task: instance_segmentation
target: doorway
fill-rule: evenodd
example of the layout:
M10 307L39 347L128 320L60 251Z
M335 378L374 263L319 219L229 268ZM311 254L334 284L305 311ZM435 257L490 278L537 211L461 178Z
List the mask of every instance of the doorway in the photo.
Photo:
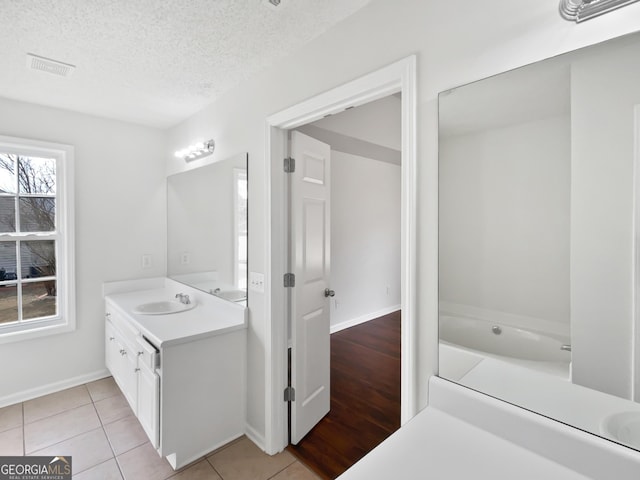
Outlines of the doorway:
M285 191L286 177L282 167L287 149L287 131L349 108L365 104L392 94L401 93L402 153L401 192L401 288L402 322L401 349L402 353L401 372L401 424L407 421L416 413L416 355L414 344L416 337L415 301L416 243L416 132L415 57L412 56L320 95L267 118L267 137L266 194L270 207L266 220L268 233L266 258L267 269L271 274L265 293L270 304L271 322L267 322L267 336L265 345L267 364L265 385L267 393L265 432L265 450L272 454L284 449L288 442L287 403L282 400L287 386L287 354L288 350L287 309L287 291L283 281L286 275L288 244L288 223Z
M401 94L394 94L299 127L290 132L290 154L296 164L289 177L291 247L289 271L295 273L296 285L291 290L291 378L296 401L290 403L290 451L323 478L336 478L400 427L401 293L400 219L401 207ZM314 215L320 208L326 205L326 214ZM325 230L329 234L324 242L320 238Z

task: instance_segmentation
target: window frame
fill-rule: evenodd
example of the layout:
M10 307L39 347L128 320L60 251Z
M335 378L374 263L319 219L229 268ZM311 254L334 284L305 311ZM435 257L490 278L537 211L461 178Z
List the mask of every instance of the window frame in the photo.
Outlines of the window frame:
M240 232L239 223L240 225L240 204L239 181L245 181L247 190L247 204L248 202L248 173L247 168L234 167L233 170L233 224L234 246L234 283L236 288L244 289L248 289L248 212L245 220L246 228L244 232ZM243 234L246 238L245 242L247 250L244 252L245 260L241 262L241 253L239 250L239 237ZM244 266L244 272L243 283L240 275L242 270L241 265Z
M25 241L34 239L43 240L54 239L56 247L56 266L57 314L53 316L4 325L0 324L0 344L26 340L45 336L74 331L76 327L75 301L74 208L74 147L70 145L0 135L0 152L25 156L51 158L56 159L56 228L54 233L34 233L24 234L17 232L0 233L0 239L13 239Z

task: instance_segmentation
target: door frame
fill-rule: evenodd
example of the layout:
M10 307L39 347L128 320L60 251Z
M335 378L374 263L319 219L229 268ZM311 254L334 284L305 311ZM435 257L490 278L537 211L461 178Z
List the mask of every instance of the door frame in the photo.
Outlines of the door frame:
M633 217L632 221L633 243L633 254L632 288L633 292L632 301L632 325L631 374L631 401L640 402L640 241L638 240L640 237L640 103L634 106L634 146L633 169Z
M288 445L287 424L287 405L282 394L287 385L288 318L289 314L287 289L283 286L283 276L287 269L289 228L287 201L286 176L283 169L283 161L288 151L288 130L313 122L327 115L339 113L349 107L361 105L395 93L401 93L401 145L402 150L401 181L401 305L402 312L401 335L401 426L415 415L417 402L417 354L416 350L417 332L416 303L417 186L416 75L416 56L412 55L340 86L327 91L270 116L266 120L265 180L266 230L265 270L271 273L265 287L265 304L270 320L266 319L264 343L265 353L265 450L269 455L281 451Z

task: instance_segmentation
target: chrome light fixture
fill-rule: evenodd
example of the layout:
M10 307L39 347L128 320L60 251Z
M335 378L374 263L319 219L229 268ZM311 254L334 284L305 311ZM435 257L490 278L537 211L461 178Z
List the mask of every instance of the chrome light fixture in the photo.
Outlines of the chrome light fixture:
M211 139L205 142L199 142L183 149L175 152L175 156L182 159L187 162L190 162L210 155L214 152L215 148L215 141Z
M564 19L578 23L593 18L629 4L637 2L639 0L560 0L559 10L561 15Z

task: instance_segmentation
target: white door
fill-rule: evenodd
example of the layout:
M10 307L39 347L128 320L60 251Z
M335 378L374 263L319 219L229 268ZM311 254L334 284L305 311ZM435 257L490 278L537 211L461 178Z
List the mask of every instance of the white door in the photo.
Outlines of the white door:
M292 339L291 382L295 392L295 399L291 405L291 443L296 444L330 411L330 335L329 296L330 257L330 146L303 134L293 131L291 138L291 155L295 160L295 170L290 177L290 219L291 231L290 262L292 272L295 276L295 286L291 290L291 335Z

